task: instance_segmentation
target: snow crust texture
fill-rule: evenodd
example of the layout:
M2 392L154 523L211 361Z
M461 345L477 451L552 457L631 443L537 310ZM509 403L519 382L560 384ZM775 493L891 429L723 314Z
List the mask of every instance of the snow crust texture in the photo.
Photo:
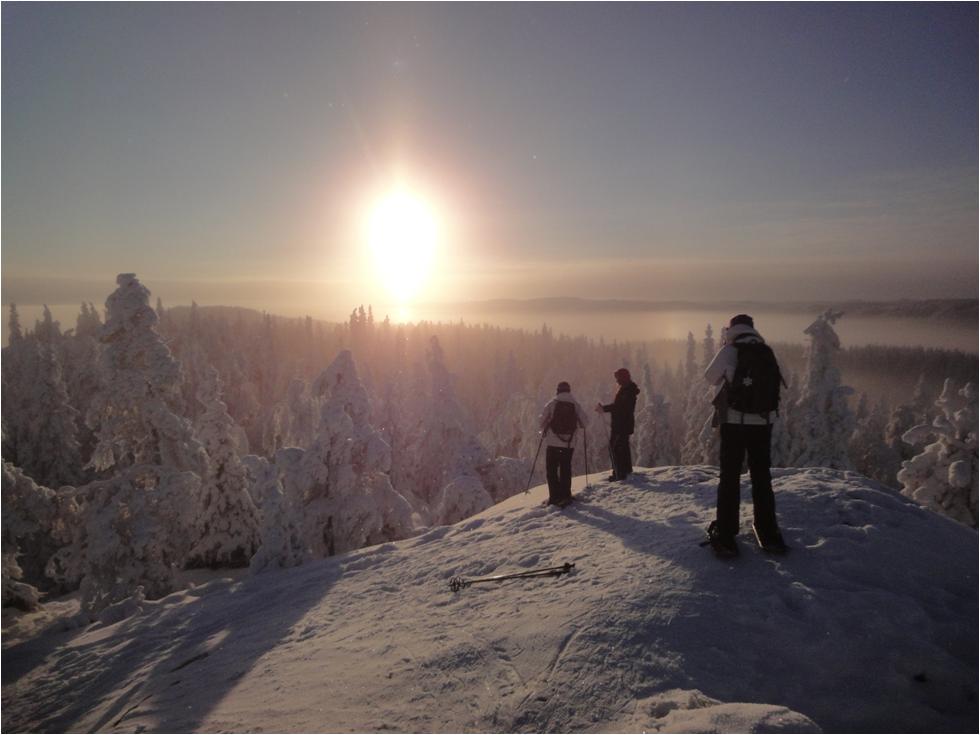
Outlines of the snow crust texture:
M140 615L65 631L70 604L56 601L37 614L5 611L3 650L3 729L10 731L184 732L192 731L671 732L955 732L977 730L978 553L976 531L922 508L900 494L851 472L825 469L775 470L774 486L783 533L792 549L786 556L766 556L743 534L740 558L723 562L697 544L714 513L716 468L696 466L640 470L629 483L576 484L577 501L564 510L543 506L545 487L513 497L453 526L434 527L424 534L267 574L214 580L142 605ZM576 569L563 577L476 584L453 594L447 582L567 563Z

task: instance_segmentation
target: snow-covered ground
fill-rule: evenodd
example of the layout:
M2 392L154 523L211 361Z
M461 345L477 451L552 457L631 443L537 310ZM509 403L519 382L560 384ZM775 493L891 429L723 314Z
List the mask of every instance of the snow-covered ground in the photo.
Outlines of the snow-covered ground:
M713 513L717 469L694 466L640 471L629 483L576 482L580 501L563 510L542 506L544 488L518 495L468 520L418 536L287 570L210 581L143 606L143 614L112 624L65 631L59 617L72 614L73 601L53 601L44 612L28 615L4 609L3 664L3 729L7 731L181 732L186 731L620 731L877 731L977 731L978 721L978 534L854 473L817 469L776 470L777 506L790 554L768 557L743 536L741 558L722 562L698 544ZM452 576L474 577L566 563L577 565L568 576L476 585L453 593L447 584Z

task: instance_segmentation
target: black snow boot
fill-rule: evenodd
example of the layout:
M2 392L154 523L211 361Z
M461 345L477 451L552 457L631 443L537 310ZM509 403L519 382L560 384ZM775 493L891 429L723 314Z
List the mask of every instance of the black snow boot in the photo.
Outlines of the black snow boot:
M707 529L708 543L712 548L715 554L722 558L732 558L739 556L739 549L734 535L724 534L719 529L716 521L712 521Z

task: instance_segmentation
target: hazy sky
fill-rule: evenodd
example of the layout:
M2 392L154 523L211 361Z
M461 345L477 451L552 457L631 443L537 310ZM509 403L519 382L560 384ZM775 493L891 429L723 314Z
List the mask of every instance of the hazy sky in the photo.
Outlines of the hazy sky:
M431 204L439 222L438 270L418 298L430 300L564 295L661 299L976 297L978 290L978 9L976 4L312 4L57 4L3 3L2 257L4 303L103 301L119 272L132 271L169 302L241 303L326 316L349 312L352 303L384 301L365 262L364 213L397 177Z

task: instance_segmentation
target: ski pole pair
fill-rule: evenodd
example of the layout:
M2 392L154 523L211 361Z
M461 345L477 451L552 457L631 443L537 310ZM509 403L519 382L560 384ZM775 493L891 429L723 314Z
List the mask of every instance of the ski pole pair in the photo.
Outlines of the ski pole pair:
M531 468L526 485L525 494L529 492L530 485L545 436L545 434L542 434ZM585 469L586 487L589 487L588 472L588 460L587 437L587 432L583 426L583 440L585 460Z
M457 576L452 577L449 582L450 589L455 592L475 584L490 582L498 582L511 579L519 579L551 576L556 577L569 573L575 568L575 564L567 562L560 566L542 568L513 573L502 574L481 578L467 579Z

